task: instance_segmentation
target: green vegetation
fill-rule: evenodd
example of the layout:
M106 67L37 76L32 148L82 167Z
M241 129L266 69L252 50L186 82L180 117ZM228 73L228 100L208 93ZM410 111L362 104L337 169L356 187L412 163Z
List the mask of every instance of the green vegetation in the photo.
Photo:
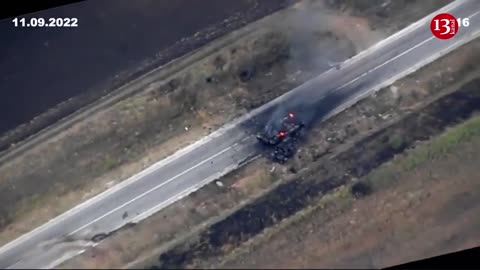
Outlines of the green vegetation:
M107 171L112 169L116 167L120 162L114 157L108 154L104 157L104 169Z
M480 136L480 115L475 115L466 121L453 127L452 127L439 136L434 138L428 143L421 145L401 156L384 166L383 166L372 172L366 177L366 181L375 186L384 185L391 181L395 181L401 173L414 170L427 162L439 159L452 152L458 145L470 142L473 139ZM398 139L391 139L390 145L393 147L398 144Z
M392 149L397 150L401 148L403 146L404 142L404 141L400 135L396 134L389 138L389 144Z

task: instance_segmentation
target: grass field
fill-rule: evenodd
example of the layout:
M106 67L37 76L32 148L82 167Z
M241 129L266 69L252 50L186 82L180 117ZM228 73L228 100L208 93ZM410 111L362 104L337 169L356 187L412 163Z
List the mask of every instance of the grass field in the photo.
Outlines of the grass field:
M342 268L385 267L480 245L480 234L477 229L479 224L480 202L477 198L480 194L477 168L480 161L480 115L475 115L465 122L449 128L443 133L394 158L360 180L369 183L373 188L373 194L358 201L350 194L345 186L326 196L316 204L306 209L268 231L260 238L226 257L221 266L226 268L247 267L273 268L278 267L296 268L311 267Z

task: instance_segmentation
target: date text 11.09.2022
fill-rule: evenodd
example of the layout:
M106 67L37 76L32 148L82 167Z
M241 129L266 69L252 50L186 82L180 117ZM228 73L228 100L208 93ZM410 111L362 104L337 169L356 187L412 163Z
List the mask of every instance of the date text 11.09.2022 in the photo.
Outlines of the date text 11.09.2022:
M53 28L60 27L64 28L65 27L69 28L74 27L78 27L78 18L38 18L34 17L30 18L19 18L15 17L17 18L12 19L12 24L13 22L14 27L19 27L42 28Z

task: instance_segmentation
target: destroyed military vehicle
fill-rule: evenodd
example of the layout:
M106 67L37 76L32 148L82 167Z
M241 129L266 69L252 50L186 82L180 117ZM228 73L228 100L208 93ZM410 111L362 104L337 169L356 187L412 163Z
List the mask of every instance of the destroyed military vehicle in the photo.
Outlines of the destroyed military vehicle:
M295 154L297 142L297 139L300 133L304 126L303 122L298 120L293 113L289 113L288 115L281 120L280 127L278 130L274 130L269 132L264 131L258 134L257 138L262 144L270 147L274 147L274 149L271 153L271 157L274 161L282 163L286 161Z
M257 134L257 139L264 144L271 146L275 146L285 141L296 137L300 131L304 126L304 125L301 121L297 121L293 113L289 113L287 116L282 119L281 126L279 130L270 133L264 132Z

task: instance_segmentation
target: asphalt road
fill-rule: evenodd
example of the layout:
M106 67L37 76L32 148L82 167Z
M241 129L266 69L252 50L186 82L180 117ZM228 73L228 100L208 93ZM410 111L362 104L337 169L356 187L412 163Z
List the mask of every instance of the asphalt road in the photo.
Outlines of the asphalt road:
M460 28L458 33L452 40L441 40L434 38L430 32L430 16L405 29L341 64L340 70L332 69L243 117L214 133L201 141L158 163L107 191L67 212L35 230L0 248L0 268L53 267L65 259L81 252L86 246L84 242L74 242L67 248L65 243L55 244L52 239L56 239L60 243L66 239L85 239L99 233L108 233L128 223L144 219L155 212L239 166L259 154L254 137L247 134L243 124L253 118L265 118L279 105L300 114L312 109L316 110L316 116L322 119L344 109L361 98L389 84L478 36L480 32L480 1L466 0L456 2L444 8L457 17L463 18L470 17L470 27ZM47 248L39 248L40 244L48 242ZM301 104L300 100L309 100Z

